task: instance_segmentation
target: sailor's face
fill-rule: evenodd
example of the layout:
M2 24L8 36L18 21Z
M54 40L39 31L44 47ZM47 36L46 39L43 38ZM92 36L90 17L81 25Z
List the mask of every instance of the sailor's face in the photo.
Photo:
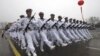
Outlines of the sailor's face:
M72 19L70 19L69 22L72 23Z
M67 17L66 19L65 17L65 21L68 21Z
M42 18L44 17L44 14L41 14L39 15L41 19Z
M28 11L27 14L29 16L33 15L32 14L32 11Z
M50 17L53 19L56 17L53 15Z
M59 20L62 20L62 17L58 17Z

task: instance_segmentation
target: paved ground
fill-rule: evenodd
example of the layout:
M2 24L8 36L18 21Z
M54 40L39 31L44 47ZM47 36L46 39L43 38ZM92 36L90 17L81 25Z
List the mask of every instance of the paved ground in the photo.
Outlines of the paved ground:
M53 51L54 54L56 54L51 56L56 56L57 53L58 55L59 56L100 56L100 29L95 29L97 30L92 30L91 32L94 37L94 39L93 39L89 42L88 46L84 47L86 46L83 47L79 46L81 47L77 47L71 48L71 49L65 47L65 48L63 48L59 51L55 50L57 51ZM0 56L12 56L12 52L7 41L4 39L3 40L0 36ZM67 50L68 49L68 51L65 51L65 49ZM76 48L77 48L77 49L76 50ZM71 50L73 51L70 51ZM50 55L49 54L49 56L50 56Z
M9 42L8 44L7 40L1 38L1 32L0 34L0 56L12 56L11 48L9 46Z
M89 56L100 56L100 29L98 27L98 29L91 31L91 32L94 37L94 39L89 42L89 48L88 46L89 49L88 54L89 52Z

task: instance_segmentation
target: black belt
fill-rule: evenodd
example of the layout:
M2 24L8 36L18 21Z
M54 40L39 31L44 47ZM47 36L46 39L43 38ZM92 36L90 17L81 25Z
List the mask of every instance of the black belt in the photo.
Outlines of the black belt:
M40 30L46 30L48 28L45 27Z
M26 29L30 31L35 30L39 30L39 28L38 27L35 27L31 28Z

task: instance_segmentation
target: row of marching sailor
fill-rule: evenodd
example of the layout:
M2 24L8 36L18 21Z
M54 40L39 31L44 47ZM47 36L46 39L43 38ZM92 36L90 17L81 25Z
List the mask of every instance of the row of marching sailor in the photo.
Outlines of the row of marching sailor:
M65 19L65 21L62 21L62 16L58 16L58 20L59 21L55 20L55 15L53 14L49 15L52 16L48 19L46 19L44 18L44 14L45 13L41 12L39 14L40 19L39 17L37 21L34 17L34 16L35 15L31 16L32 12L32 9L27 9L26 11L27 17L24 17L24 16L20 19L12 24L12 25L8 30L12 39L14 39L16 43L18 43L19 46L21 46L21 49L26 49L26 52L28 56L34 55L32 56L37 56L35 48L35 46L38 47L40 47L40 49L43 53L44 50L43 47L45 43L51 50L55 48L56 45L61 46L67 46L67 45L72 43L73 42L86 41L92 38L92 37L89 31L88 30L89 24L88 26L86 22L85 22L73 19L69 19L69 21L67 17L63 19Z

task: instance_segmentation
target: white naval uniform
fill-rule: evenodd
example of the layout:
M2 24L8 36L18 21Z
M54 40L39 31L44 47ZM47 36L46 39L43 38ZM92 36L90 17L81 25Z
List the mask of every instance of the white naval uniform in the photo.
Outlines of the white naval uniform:
M79 29L78 32L79 32L81 36L83 36L82 40L83 38L83 40L87 40L87 35L81 30L83 29ZM79 24L78 28L79 26L79 28L82 27L82 24Z
M15 23L14 22L8 30L9 33L12 38L12 39L17 37L16 30L17 27L16 22Z
M86 28L82 30L87 34L88 38L89 39L93 38L91 34L87 28L88 26L89 28L89 25L83 25L83 27L87 27Z
M18 35L17 34L18 22L14 22L8 30L9 33L13 40L19 45L20 45Z
M53 46L52 47L52 42L48 40L47 35L47 29L42 28L44 29L40 29L46 22L47 20L46 19L42 20L39 18L38 21L39 32L41 40L40 48L42 52L44 51L43 46L44 46L44 42L51 50Z
M32 38L30 34L30 31L26 31L28 32L25 32L25 36L24 36L27 41L27 44L26 51L28 55L29 56L30 56L32 52L33 56L36 55L37 56L37 54L35 52L35 47L34 47ZM22 27L23 31L24 31L26 27L29 22L30 19L26 17L27 18L23 18L20 22L23 23ZM31 52L31 53L30 54L30 52Z
M58 21L57 25L58 29L59 27L58 32L61 38L62 39L69 44L71 43L70 39L64 34L63 29L62 27L61 27L64 22L62 21Z
M85 25L81 24L82 29L80 29L80 30L86 38L88 40L89 40L89 36L85 30L87 29L82 27L85 27L83 26Z
M80 40L79 41L79 36L75 33L75 29L73 27L70 31L71 33L75 38L75 42L79 42ZM75 26L75 23L72 23L71 26Z
M76 42L80 41L80 38L76 32L76 27L75 29L76 25L75 23L72 23L73 28L72 29L72 33L76 39Z
M26 49L26 44L24 34L23 35L24 32L22 26L23 26L22 22L23 24L22 20L23 22L23 18L22 18L17 21L18 23L17 31L16 31L18 36L21 48L22 49Z
M77 35L78 36L80 41L82 40L85 41L84 37L78 32L79 28L78 30L78 24L75 24L76 29L74 30Z
M92 34L89 32L88 28L86 28L87 33L89 34L90 38L93 38ZM90 27L90 25L87 25L87 27Z
M21 49L26 49L26 45L25 38L23 34L24 32L22 30L17 32L18 36L20 39L20 40L21 44L20 42Z
M63 43L63 41L60 37L56 27L55 26L53 27L54 24L58 22L55 20L53 20L55 21L51 20L47 22L50 28L49 30L50 36L51 37L53 41L52 40L53 44L55 41L57 45L60 46L61 45L62 46L66 46L68 44Z
M38 30L39 30L38 27L38 21L34 19L30 22L29 27L31 30L30 29L30 34L32 38L33 42L36 46L37 48L39 45L38 40L40 40Z
M68 37L73 41L75 41L75 38L70 32L71 29L69 27L71 23L67 22L63 25L65 25L65 31L64 31L66 36Z

